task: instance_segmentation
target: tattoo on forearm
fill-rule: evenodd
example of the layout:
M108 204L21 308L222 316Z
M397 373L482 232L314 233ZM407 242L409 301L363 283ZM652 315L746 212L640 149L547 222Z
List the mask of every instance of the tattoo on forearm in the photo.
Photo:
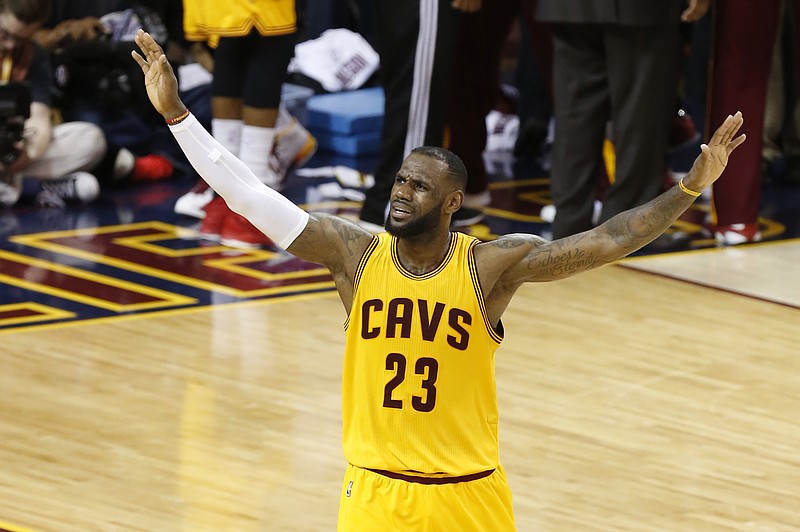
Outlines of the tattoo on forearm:
M605 225L608 236L625 251L629 253L648 243L667 230L670 226L692 203L694 198L674 188L644 205L622 213L609 220Z
M544 278L559 277L589 270L597 266L600 261L599 257L596 255L577 248L565 249L564 245L544 251L536 251L528 255L526 267L530 270L535 270L538 276Z

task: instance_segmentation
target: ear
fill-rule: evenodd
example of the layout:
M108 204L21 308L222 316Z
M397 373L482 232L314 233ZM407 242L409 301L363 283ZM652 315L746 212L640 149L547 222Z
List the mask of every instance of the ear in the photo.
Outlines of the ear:
M463 203L464 198L464 194L462 190L457 190L449 193L444 204L444 209L447 214L452 214L460 209Z

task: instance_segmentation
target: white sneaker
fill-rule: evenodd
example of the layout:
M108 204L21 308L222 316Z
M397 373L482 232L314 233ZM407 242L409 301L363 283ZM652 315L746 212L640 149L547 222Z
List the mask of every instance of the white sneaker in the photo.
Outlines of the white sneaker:
M177 199L174 208L174 213L200 219L204 218L206 213L204 209L214 197L214 191L203 180L199 180L197 184L188 192Z
M554 221L556 210L555 206L551 204L543 206L540 210L539 216L543 221L547 223L551 223Z
M273 148L269 158L270 169L277 175L279 182L283 182L290 170L304 165L313 156L317 149L317 142L313 135L293 117L290 123L285 127L276 132Z
M519 118L515 115L505 114L495 110L491 110L487 115L485 119L487 130L487 139L485 149L488 152L509 152L513 151L519 132L520 124Z
M715 231L715 238L718 244L730 246L753 242L758 242L762 240L762 236L758 223L740 223L736 224L721 226L717 227Z
M114 183L122 182L124 179L131 175L135 166L135 155L129 150L125 148L121 148L119 151L115 160L114 167L112 171L112 179Z
M63 208L67 204L74 203L87 204L98 198L100 191L100 185L95 176L85 171L77 171L58 179L41 181L42 191L36 196L36 203L43 206L50 206Z
M4 178L0 178L0 207L10 207L16 204L20 197L22 188L22 175L13 175Z
M544 205L540 210L539 216L544 222L553 223L556 213L556 207L552 204ZM597 226L602 210L602 202L595 200L593 205L592 224Z

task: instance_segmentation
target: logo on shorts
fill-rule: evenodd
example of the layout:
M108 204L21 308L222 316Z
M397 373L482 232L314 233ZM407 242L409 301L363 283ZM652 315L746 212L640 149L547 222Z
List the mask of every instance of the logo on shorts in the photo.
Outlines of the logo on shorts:
M351 480L348 485L346 492L346 496L349 497L351 496L351 492L353 484L353 481Z

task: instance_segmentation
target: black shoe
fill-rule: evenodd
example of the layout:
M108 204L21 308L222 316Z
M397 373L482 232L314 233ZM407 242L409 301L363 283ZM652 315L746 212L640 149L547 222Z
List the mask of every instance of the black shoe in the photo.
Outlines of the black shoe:
M787 184L800 185L800 156L791 156L787 158L785 176L783 181Z
M687 250L690 246L692 238L690 234L685 232L677 231L670 233L664 233L638 251L637 253L656 253L676 251Z
M514 148L513 153L515 157L520 158L526 156L535 156L539 155L546 140L548 135L548 123L535 119L528 119L521 127Z
M481 221L485 216L484 212L480 210L462 207L452 215L451 225L455 227L463 227L475 224Z

